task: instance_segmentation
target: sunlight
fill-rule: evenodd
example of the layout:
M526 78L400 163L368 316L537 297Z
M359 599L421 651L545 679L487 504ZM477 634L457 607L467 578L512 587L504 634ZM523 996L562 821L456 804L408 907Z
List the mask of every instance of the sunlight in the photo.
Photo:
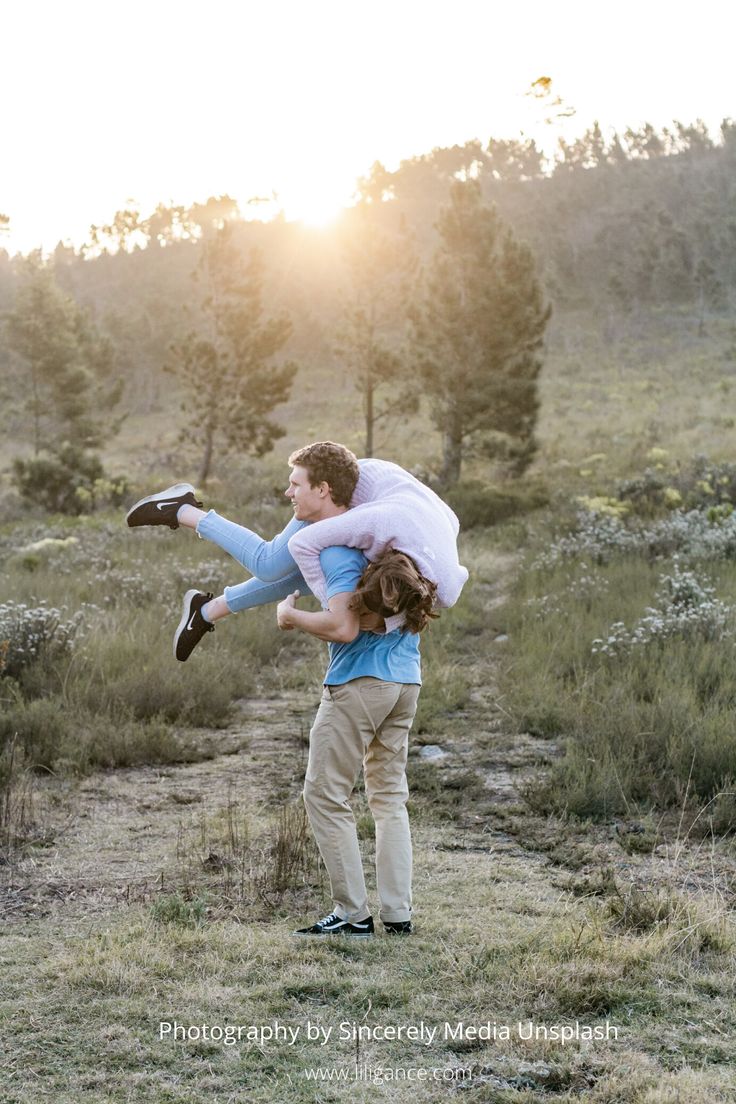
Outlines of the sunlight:
M325 228L336 220L348 204L350 189L335 187L340 182L326 177L322 179L309 179L301 181L283 190L279 197L279 204L287 220L300 222L313 228Z

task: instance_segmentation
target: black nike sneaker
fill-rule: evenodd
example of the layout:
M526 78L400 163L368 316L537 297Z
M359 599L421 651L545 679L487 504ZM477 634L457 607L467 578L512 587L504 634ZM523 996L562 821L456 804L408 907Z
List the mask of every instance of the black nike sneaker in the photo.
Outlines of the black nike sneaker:
M367 938L374 936L374 924L371 915L359 922L350 922L340 917L333 912L311 926L296 930L292 934L300 936L318 936L343 935L361 938Z
M388 922L384 921L384 929L388 934L401 935L408 935L412 933L412 922L410 921L396 922Z
M178 627L174 636L173 647L175 658L180 661L186 661L195 647L206 633L214 631L215 625L206 621L201 613L201 607L213 598L213 594L200 592L194 588L186 592L183 602L183 613Z
M128 527L151 525L166 525L172 529L178 529L177 511L181 506L186 504L201 508L203 504L196 499L193 486L188 483L181 483L172 486L163 491L140 500L127 512L126 519Z

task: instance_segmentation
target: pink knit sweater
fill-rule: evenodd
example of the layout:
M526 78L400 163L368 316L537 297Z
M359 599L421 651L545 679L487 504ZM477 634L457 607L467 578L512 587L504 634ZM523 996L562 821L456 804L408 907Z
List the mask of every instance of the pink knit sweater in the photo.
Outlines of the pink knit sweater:
M468 577L468 570L458 562L457 539L460 524L453 511L429 488L397 464L377 459L359 460L360 477L348 512L306 526L289 539L289 549L311 590L322 603L326 605L326 581L320 565L319 553L329 546L340 545L361 549L370 561L390 547L412 557L422 575L438 584L437 605L446 609L455 604Z

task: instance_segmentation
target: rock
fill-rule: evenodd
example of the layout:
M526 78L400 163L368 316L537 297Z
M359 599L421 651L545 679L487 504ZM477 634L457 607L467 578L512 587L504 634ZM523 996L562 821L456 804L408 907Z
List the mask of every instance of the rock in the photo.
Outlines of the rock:
M424 759L433 760L441 759L447 757L449 753L443 749L438 745L424 745L419 750L419 756Z

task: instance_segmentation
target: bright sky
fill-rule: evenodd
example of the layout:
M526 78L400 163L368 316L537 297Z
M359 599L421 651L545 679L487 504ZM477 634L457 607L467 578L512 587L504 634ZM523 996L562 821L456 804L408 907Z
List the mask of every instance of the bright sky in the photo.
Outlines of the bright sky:
M580 0L532 0L514 5L505 0L101 0L5 0L0 9L0 211L12 217L8 249L52 248L59 239L84 242L91 223L105 222L132 197L148 215L159 201L189 204L226 191L241 201L276 191L288 217L318 220L349 200L355 180L377 159L394 169L403 158L477 137L544 136L537 105L523 94L538 76L551 76L555 90L578 111L567 136L581 133L594 118L621 129L648 120L658 126L703 117L713 129L736 109L733 81L734 6L715 0L679 7L670 0L621 0L613 5Z

